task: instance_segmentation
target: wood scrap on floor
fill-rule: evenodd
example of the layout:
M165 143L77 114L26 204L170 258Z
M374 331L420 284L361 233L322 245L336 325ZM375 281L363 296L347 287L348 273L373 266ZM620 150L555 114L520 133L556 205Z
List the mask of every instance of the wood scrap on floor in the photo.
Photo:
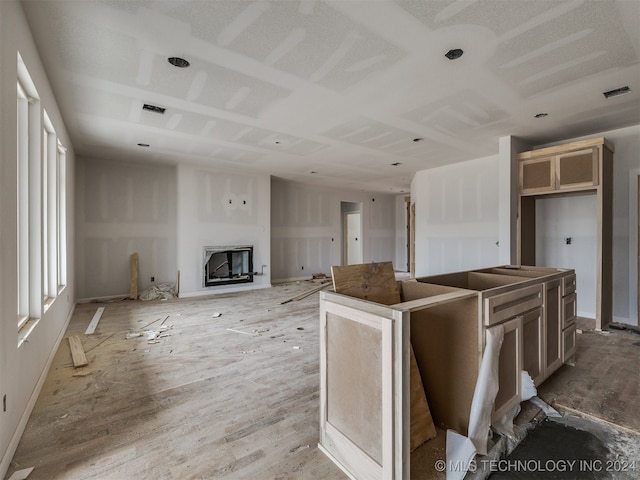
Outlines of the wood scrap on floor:
M401 302L401 297L393 268L392 261L357 265L335 266L331 268L335 292L346 295L386 305L393 305ZM428 404L425 391L415 356L411 345L410 350L410 452L429 440L436 437L436 431Z
M80 338L76 335L68 336L68 340L71 352L73 363L75 368L86 366L88 363Z
M330 277L323 273L313 273L312 276L312 281L317 284L325 283L325 281L330 281L331 279Z
M85 334L93 334L98 324L105 309L105 307L99 307L93 317L85 332Z
M292 298L285 300L279 304L286 304L293 301L298 301L303 299L331 285L330 280L326 280L322 284L307 291Z
M230 331L236 333L238 333L253 336L258 336L258 334L251 332L247 332L235 329L229 328L225 329L228 331Z
M129 299L138 299L138 253L134 253L130 255L130 292Z
M16 471L15 471L8 480L25 480L31 473L34 469L36 467L33 467Z

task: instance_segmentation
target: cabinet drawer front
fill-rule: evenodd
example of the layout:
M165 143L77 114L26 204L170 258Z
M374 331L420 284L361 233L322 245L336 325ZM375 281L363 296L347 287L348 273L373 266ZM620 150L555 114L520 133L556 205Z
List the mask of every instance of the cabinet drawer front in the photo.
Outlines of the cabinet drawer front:
M541 284L523 288L502 294L499 294L485 299L485 304L484 319L485 325L490 326L514 317L543 304L543 286Z
M576 291L576 275L572 274L562 278L562 295L563 297L573 293Z
M577 309L577 301L576 294L574 293L563 298L562 324L562 328L564 329L571 325L575 323L577 315L576 311Z
M566 363L569 358L575 354L576 350L576 325L574 324L563 331L563 362Z

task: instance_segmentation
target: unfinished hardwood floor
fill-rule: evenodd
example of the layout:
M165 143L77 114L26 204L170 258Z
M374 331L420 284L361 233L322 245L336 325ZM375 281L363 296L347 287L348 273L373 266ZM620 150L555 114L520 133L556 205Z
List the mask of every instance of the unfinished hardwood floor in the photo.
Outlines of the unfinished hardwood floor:
M62 341L6 478L19 469L35 467L28 480L161 480L165 479L340 480L348 478L317 448L319 429L319 371L318 292L298 301L280 304L317 286L311 282L301 282L260 290L198 298L144 302L128 300L104 304L78 304L65 336L79 335L89 365L74 369L68 340ZM539 396L563 412L587 414L640 434L640 378L637 368L640 357L640 335L626 331L594 332L580 318L576 367L564 366L541 386ZM437 437L411 455L411 479L444 480L445 474L434 469L435 460L445 460L444 432L439 429ZM100 306L106 307L94 334L84 333ZM127 339L127 334L159 330L162 336L149 342L146 335ZM516 420L530 421L539 411L529 406Z
M127 300L105 304L78 304L66 334L80 336L89 365L74 369L68 342L62 341L8 473L35 466L28 480L81 479L342 479L347 477L317 448L319 416L318 294L283 305L279 303L315 287L313 282L301 282L260 290L191 299L144 302ZM83 334L98 307L106 306L94 335ZM157 340L147 340L147 334L129 339L126 334L161 331Z

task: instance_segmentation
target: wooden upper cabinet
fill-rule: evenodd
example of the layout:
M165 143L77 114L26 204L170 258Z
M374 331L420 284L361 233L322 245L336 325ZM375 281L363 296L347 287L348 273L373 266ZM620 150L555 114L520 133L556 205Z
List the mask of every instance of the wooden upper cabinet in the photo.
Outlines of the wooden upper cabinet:
M556 164L557 188L562 189L582 187L589 187L598 185L598 147L593 147L589 149L558 155L555 158Z
M547 157L538 159L526 160L521 161L519 167L519 179L520 189L522 193L537 193L551 191L555 190L556 186L556 173L554 157Z
M521 195L534 195L572 190L580 190L593 188L599 186L599 163L603 145L608 146L604 139L595 139L587 141L577 142L572 144L546 148L522 153L518 155L519 163L519 189Z

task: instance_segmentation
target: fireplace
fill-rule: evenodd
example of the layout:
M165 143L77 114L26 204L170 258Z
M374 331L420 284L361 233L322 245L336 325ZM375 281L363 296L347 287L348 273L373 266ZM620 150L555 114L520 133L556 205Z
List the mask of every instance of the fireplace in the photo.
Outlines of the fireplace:
M244 246L203 247L203 256L204 286L207 287L232 284L253 282L253 246Z

